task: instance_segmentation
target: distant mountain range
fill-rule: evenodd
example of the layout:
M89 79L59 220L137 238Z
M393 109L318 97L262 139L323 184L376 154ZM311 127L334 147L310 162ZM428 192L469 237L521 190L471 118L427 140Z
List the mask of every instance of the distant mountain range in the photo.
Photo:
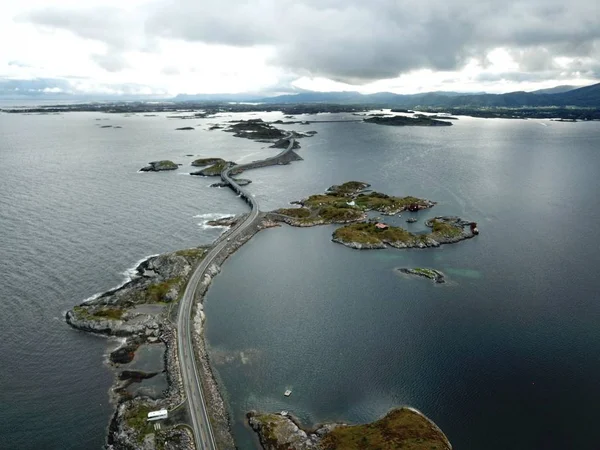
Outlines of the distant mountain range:
M295 94L290 94L268 97L259 97L246 94L221 94L179 95L171 100L178 101L209 101L258 102L270 104L293 104L320 103L354 105L370 105L382 107L416 108L420 107L443 108L475 107L479 108L494 107L516 108L521 107L549 107L553 106L562 107L567 106L600 108L600 83L580 88L566 85L529 92L514 92L503 94L475 93L466 93L442 91L406 95L383 92L371 94L362 94L358 92L323 92L305 91Z
M572 106L581 107L600 107L600 83L581 88L576 88L572 86L563 86L531 92L514 92L503 94L440 92L435 92L407 95L403 95L386 92L366 95L355 92L305 92L293 95L284 95L260 99L259 101L267 103L334 103L411 108L424 107L505 107L509 108L526 107Z
M158 96L132 95L72 94L56 92L61 90L66 91L68 86L64 81L53 79L38 79L34 80L0 80L0 99L18 101L22 99L29 99L37 101L47 101L54 100L62 102L103 101L132 101L217 102L239 102L277 104L309 104L314 103L415 109L422 108L509 108L532 107L563 107L567 106L600 108L600 83L580 88L573 86L565 85L528 92L514 92L502 94L491 94L482 92L466 93L447 91L439 91L407 95L384 92L369 94L362 94L358 92L327 92L301 91L297 93L273 96L254 93L226 94L182 94L170 99Z

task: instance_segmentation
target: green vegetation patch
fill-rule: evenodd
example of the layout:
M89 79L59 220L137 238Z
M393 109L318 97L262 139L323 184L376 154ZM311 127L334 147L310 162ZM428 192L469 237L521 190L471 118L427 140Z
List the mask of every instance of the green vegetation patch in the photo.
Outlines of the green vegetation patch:
M462 233L462 228L442 221L436 220L432 220L432 234L447 237L459 237Z
M128 410L125 414L125 419L128 426L136 431L138 442L142 443L144 436L153 432L153 424L147 420L147 414L151 411L151 407L146 405L136 405Z
M336 206L347 205L345 204L351 200L348 198L334 194L315 194L302 201L303 206L313 209L318 208L325 205L331 205Z
M447 450L451 449L444 434L427 419L421 415L409 409L404 408L391 411L383 418L370 424L338 427L333 430L325 436L321 443L321 449L326 450L390 450L394 449L413 450Z
M179 286L182 280L181 276L170 279L159 283L150 285L146 290L146 294L147 302L150 303L168 302L169 301L166 297L167 293L174 287Z
M436 278L438 274L438 272L434 270L425 268L413 268L412 270L417 273L427 277L430 278Z
M200 171L201 174L205 176L217 176L221 174L221 172L227 168L228 162L221 160L221 161L204 169Z
M105 320L121 320L123 315L125 311L119 308L103 307L99 309L94 310L90 308L83 306L76 306L72 309L75 315L82 319L89 320L98 320L96 321Z
M302 207L303 208L282 208L275 211L277 213L291 217L298 218L306 218L310 216L311 214L310 210L306 208Z
M389 195L377 192L371 192L367 194L360 194L356 197L355 201L357 205L367 210L372 210L381 212L400 211L407 209L412 205L417 205L421 208L428 208L431 204L426 200L410 196L402 197L389 196Z
M339 207L329 206L320 208L317 213L318 217L323 219L329 222L343 222L350 221L359 220L363 217L363 213L359 210L345 205L343 207Z
M399 242L412 243L421 240L427 240L427 235L415 235L399 227L390 227L384 230L378 229L374 223L353 223L340 228L334 231L333 236L345 242L352 242L378 244L384 242Z
M213 165L219 163L225 163L225 161L221 158L211 157L213 158L202 158L194 160L190 165L200 167L204 166Z
M181 256L188 258L195 259L202 258L205 254L207 250L204 248L189 248L191 249L187 249L176 251L175 253L176 255Z
M350 224L339 228L334 231L333 237L344 242L355 242L363 244L381 244L382 242L380 235L374 224L368 223L356 223L354 224Z

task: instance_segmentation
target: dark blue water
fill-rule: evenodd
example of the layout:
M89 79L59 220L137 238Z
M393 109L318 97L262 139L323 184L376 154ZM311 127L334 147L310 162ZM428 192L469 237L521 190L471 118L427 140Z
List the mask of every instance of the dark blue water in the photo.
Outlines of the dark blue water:
M439 424L457 449L596 449L600 433L593 423L600 411L600 356L598 256L596 225L599 221L600 124L462 119L452 128L437 129L380 127L362 124L310 125L320 133L300 150L306 161L283 168L254 170L250 187L264 207L273 208L352 178L371 182L374 188L393 194L422 196L440 202L433 210L420 213L422 217L452 213L480 223L480 237L440 249L357 251L330 242L332 226L307 229L280 228L260 233L228 261L207 296L207 339L235 421L235 432L241 449L257 445L243 421L247 410L289 410L309 424L333 420L364 422L378 418L394 406L407 404L420 409ZM450 282L442 286L397 275L392 269L403 266L429 266L446 272ZM290 398L282 396L286 388L294 390Z
M136 173L148 161L168 158L187 165L193 158L184 155L213 156L252 160L274 151L264 145L234 138L229 133L205 131L210 120L198 121L203 126L192 132L174 131L183 123L160 117L128 117L83 113L51 116L0 114L0 328L2 332L0 343L0 447L19 449L86 449L101 448L112 409L107 394L113 376L103 364L109 343L106 339L75 331L65 325L63 317L67 309L89 297L123 282L127 268L149 255L211 242L223 230L201 227L208 216L245 211L244 204L235 200L228 190L208 188L212 180L180 175L189 172L188 166L172 173ZM123 129L100 129L98 124L120 125Z
M316 124L294 128L320 132L302 143L303 162L252 171L250 188L266 210L349 179L364 179L385 192L425 196L441 203L430 213L456 213L480 223L480 238L434 250L357 252L330 242L331 226L304 230L281 228L261 233L225 264L208 297L208 339L236 421L235 429L241 448L254 445L241 417L247 409L289 409L309 423L334 419L370 421L397 404L413 404L435 419L458 448L592 448L600 436L591 423L598 412L598 286L594 269L598 262L595 225L598 221L598 124L509 121L462 120L450 129L387 128L361 124ZM206 131L208 124L227 120L172 121L162 117L127 117L84 113L52 116L0 115L0 326L3 332L0 350L0 434L3 448L89 449L101 447L112 408L106 395L113 375L103 364L110 341L68 329L62 318L66 308L124 281L126 269L148 255L211 242L221 230L201 226L209 216L241 212L246 208L225 189L208 189L209 180L185 176L186 167L171 173L141 174L136 171L151 160L168 158L186 165L196 156L221 156L245 162L272 154L273 149L217 131ZM444 287L395 275L393 267L425 264L447 271L450 282ZM202 124L194 132L174 132L174 127ZM98 124L121 125L123 129L100 129ZM281 395L288 385L294 392L288 400Z

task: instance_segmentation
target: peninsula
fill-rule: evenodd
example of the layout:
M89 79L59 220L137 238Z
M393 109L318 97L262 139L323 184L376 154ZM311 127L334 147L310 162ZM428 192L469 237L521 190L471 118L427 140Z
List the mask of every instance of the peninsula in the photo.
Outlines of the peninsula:
M295 418L283 414L259 414L255 412L247 413L249 425L258 433L261 444L265 450L363 450L367 449L390 450L402 449L413 450L451 450L452 446L442 431L430 420L418 411L411 408L403 407L391 411L384 417L372 423L363 425L331 424L323 425L314 430L304 430Z

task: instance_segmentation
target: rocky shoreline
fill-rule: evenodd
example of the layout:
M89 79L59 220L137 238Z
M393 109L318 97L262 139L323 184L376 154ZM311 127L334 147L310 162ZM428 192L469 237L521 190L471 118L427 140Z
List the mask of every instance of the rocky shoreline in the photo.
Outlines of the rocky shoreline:
M125 338L119 347L110 353L109 360L115 372L115 381L108 396L117 407L110 422L107 438L107 449L151 449L158 445L168 448L194 448L192 436L186 428L169 427L162 430L144 434L147 425L143 416L148 409L174 409L184 398L177 356L176 331L171 321L174 305L182 291L192 270L206 252L206 248L197 248L150 257L138 265L132 280L117 288L109 290L95 299L81 304L68 311L65 316L66 322L72 327L82 331L105 335ZM164 361L168 387L159 399L144 397L132 397L125 389L133 377L137 382L151 374L120 369L132 360L137 349L142 345L155 345L162 342L165 346ZM177 442L178 446L172 446L168 442Z
M148 411L163 408L173 411L180 411L185 398L177 353L177 333L174 323L178 308L177 301L184 290L189 277L210 247L200 247L150 257L138 265L132 280L117 288L109 290L92 300L74 307L65 314L65 320L72 327L78 330L125 339L109 356L110 364L115 371L115 379L109 395L116 408L108 428L106 448L114 450L121 449L194 449L194 438L187 426L182 426L187 420L186 411L173 414L158 431L148 426L146 416ZM278 225L261 214L255 226L250 227L233 241L216 259L196 292L196 303L194 313L194 325L196 332L194 336L195 350L207 406L216 440L220 449L235 449L235 444L231 432L229 415L212 371L204 339L203 328L204 314L202 302L212 280L225 260L259 231ZM144 396L131 396L125 389L130 383L151 377L156 374L121 369L134 358L136 350L143 345L165 344L164 363L168 388L158 400ZM241 217L231 217L218 223L228 226L235 224ZM145 308L150 308L154 311L150 314Z

